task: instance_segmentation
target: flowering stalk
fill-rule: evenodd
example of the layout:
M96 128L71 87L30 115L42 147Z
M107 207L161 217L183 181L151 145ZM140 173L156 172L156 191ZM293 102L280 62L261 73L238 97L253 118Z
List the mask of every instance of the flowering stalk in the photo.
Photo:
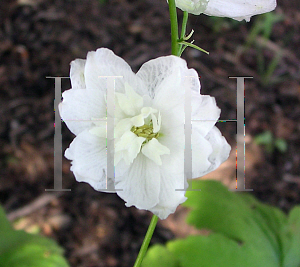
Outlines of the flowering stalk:
M181 56L182 50L183 45L179 45L178 42L178 26L177 13L175 4L175 0L170 0L168 1L169 5L169 9L171 25L171 41L172 55L179 56ZM158 217L155 215L153 215L149 226L142 245L134 265L133 267L140 267L146 253L156 226L158 221ZM188 16L188 12L184 12L184 13L181 32L181 37L182 39L185 35L186 29Z
M134 266L135 267L139 267L141 264L146 253L154 231L158 220L158 217L155 215L153 215L145 237L143 243L141 247L135 263Z
M143 64L139 71L135 75L127 63L108 49L102 48L89 52L86 59L77 59L71 62L70 76L72 88L63 92L63 100L59 107L60 115L68 127L76 136L65 153L65 157L71 160L71 169L77 181L89 183L95 190L107 192L106 185L114 184L118 195L124 200L127 207L135 206L139 209L149 210L155 214L152 219L134 267L140 267L146 253L158 220L167 218L170 214L175 212L176 208L187 199L184 190L175 190L187 186L183 165L184 159L184 102L185 92L189 91L191 95L191 114L193 119L201 122L194 126L193 135L189 137L193 147L193 157L194 161L191 178L200 177L214 170L229 157L230 147L215 125L220 115L220 111L213 97L199 94L201 86L198 73L193 69L188 69L186 61L180 58L183 49L187 46L202 50L193 44L186 42L191 36L193 31L186 37L185 33L188 16L184 14L180 40L179 38L176 8L174 0L169 0L169 8L171 24L172 55L151 60ZM115 84L114 103L115 109L110 109L107 95L110 89L106 82L98 78L109 77L114 77L118 74ZM114 173L111 178L107 175L108 163L107 151L114 153ZM108 136L106 122L109 116L113 116L114 135ZM107 142L108 138L114 139L115 148L109 147Z
M179 56L179 52L178 35L178 26L177 13L176 9L175 0L168 0L170 17L171 29L171 41L172 51L172 55Z

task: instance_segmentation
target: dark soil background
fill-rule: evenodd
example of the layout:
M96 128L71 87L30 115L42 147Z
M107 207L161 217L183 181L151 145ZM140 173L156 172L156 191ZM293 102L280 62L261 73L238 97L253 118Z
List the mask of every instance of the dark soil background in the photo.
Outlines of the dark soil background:
M105 1L91 0L24 0L12 1L4 0L0 6L0 176L0 201L16 228L41 233L55 239L64 247L70 264L77 267L132 266L151 218L150 212L125 207L124 202L115 195L96 192L87 184L77 183L69 169L69 162L63 158L63 188L70 188L71 192L45 192L45 188L53 188L54 80L45 76L68 76L70 62L76 58L85 58L88 51L95 50L100 47L107 47L126 60L135 72L147 60L170 53L170 30L167 4L165 0L109 0ZM249 23L204 16L190 16L188 30L195 29L194 43L211 52L209 56L188 48L183 55L190 68L195 68L201 77L202 94L214 95L222 112L221 119L236 119L236 80L227 78L231 76L254 76L245 82L246 108L246 188L254 189L253 194L263 201L280 208L287 212L295 205L300 203L300 22L300 2L296 0L279 0L277 10L271 14L253 17ZM271 152L254 142L254 137L267 131L271 132L275 140L281 138L287 142L287 149L283 152L273 147L274 143L270 142ZM177 230L182 226L171 227L160 222L154 235L153 242L162 243L179 235ZM219 127L234 148L236 131L234 123L218 123ZM63 148L67 147L74 137L63 124ZM234 181L235 156L233 150L233 161L229 178ZM65 78L62 83L63 90L71 88L69 80ZM181 19L182 13L178 12Z

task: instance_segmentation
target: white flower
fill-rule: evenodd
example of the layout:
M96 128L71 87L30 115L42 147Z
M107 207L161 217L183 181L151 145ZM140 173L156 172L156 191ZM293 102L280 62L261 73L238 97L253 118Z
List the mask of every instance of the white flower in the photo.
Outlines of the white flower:
M200 95L200 86L198 75L195 70L187 68L186 62L181 58L173 56L161 57L145 63L135 75L127 63L108 49L101 48L94 52L89 52L86 60L78 59L72 62L70 74L72 89L63 92L63 100L59 107L60 115L69 128L76 136L69 148L65 151L65 156L73 162L71 168L77 181L87 182L96 190L100 191L106 188L107 159L106 142L106 113L107 85L106 80L98 77L109 76L122 76L123 78L115 80L114 139L114 151L115 181L108 181L108 183L114 182L117 193L126 202L126 206L135 206L140 209L149 210L163 219L175 211L176 207L186 200L184 188L188 185L184 173L184 123L185 117L184 108L185 90L189 88L192 92L192 120L203 120L199 122L193 122L192 135L192 174L193 178L201 176L217 168L229 155L230 147L214 125L219 118L220 110L212 97ZM188 77L194 78L194 82L190 83Z
M271 11L276 8L276 0L175 0L176 6L182 10L190 13L196 15L203 13L210 16L227 17L235 19L240 21L244 19L247 21L250 21L251 16L266 13Z

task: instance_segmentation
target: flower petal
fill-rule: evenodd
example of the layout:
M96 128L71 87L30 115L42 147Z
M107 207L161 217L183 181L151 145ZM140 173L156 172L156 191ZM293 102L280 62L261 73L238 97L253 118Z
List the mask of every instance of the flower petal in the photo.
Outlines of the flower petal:
M119 106L125 114L129 116L133 116L139 113L139 112L143 106L143 97L136 93L131 86L127 83L125 83L125 94L123 93L116 93L116 96L118 103Z
M84 72L86 60L82 59L76 59L69 64L71 65L70 72L70 76L71 84L73 89L86 89Z
M214 0L176 0L175 2L177 7L192 14L197 15L203 13L210 16L227 17L235 19L240 21L244 19L249 22L251 16L266 13L271 11L276 8L276 0Z
M188 185L185 177L184 176L184 142L179 146L174 146L170 147L171 151L170 155L166 158L164 158L162 166L160 168L161 177L160 182L160 186L159 203L154 207L150 209L153 213L157 215L160 219L164 219L170 215L168 214L174 213L178 205L182 203L186 200L185 191Z
M163 145L155 138L152 139L142 147L142 153L147 157L152 160L158 165L162 165L161 156L161 155L170 154L170 149L167 147Z
M143 126L145 123L144 119L144 115L142 113L136 116L131 118L130 120L133 125L137 127Z
M95 135L102 138L107 138L106 121L105 123L104 121L102 126L97 126L90 129L89 132L90 133L93 135Z
M116 168L115 188L123 191L117 191L117 194L125 201L127 207L134 206L140 209L144 209L148 210L158 204L158 197L160 189L160 173L159 166L151 160L150 160L141 153L140 152L136 158L123 175L119 175L119 168L117 165Z
M214 97L211 97L207 95L199 95L192 92L192 115L191 113L193 128L195 124L195 128L196 127L198 132L200 132L202 136L206 136L209 131L213 128L216 122L217 122L221 112L221 110L217 107L216 102Z
M235 19L240 21L244 19L247 21L250 21L251 16L266 13L271 11L276 8L276 0L209 0L207 7L204 13L211 16L223 17L227 17Z
M137 72L137 76L143 80L146 87L147 93L153 100L158 90L160 86L165 79L170 78L169 81L173 83L178 89L178 81L180 80L180 76L178 77L180 70L186 69L187 71L187 66L186 61L178 57L174 56L167 56L163 57L160 57L149 61L143 64L139 71ZM174 88L174 92L176 91Z
M192 69L188 69L184 60L172 71L169 77L165 78L163 82L155 89L155 97L153 102L153 106L160 111L162 123L161 126L163 134L165 128L170 129L178 126L182 127L184 123L185 117L185 97L186 91L190 90L192 94L192 98L200 98L200 83L198 75L196 71Z
M210 167L207 171L207 173L212 171L219 167L222 163L228 159L231 149L230 145L227 142L225 138L221 133L217 127L213 127L211 131L205 136L206 140L208 140L212 147L213 151L210 155L209 158L210 163L211 161L211 165Z
M126 132L130 131L133 125L133 124L130 118L126 118L121 120L116 124L115 128L114 133L115 138L119 138Z
M88 129L95 125L95 121L102 118L106 116L106 109L105 104L104 93L100 91L95 90L77 89L71 89L63 92L63 101L59 105L59 111L61 117L67 125L70 130L76 135L83 131L83 130Z
M192 170L193 168L192 178L197 178L202 176L218 168L220 164L224 162L228 158L231 148L224 137L221 134L217 127L214 126L207 135L203 137L200 130L199 132L193 124L192 143Z
M132 132L130 131L126 131L122 136L115 145L115 164L118 164L121 159L124 159L127 165L131 164L136 157L139 152L143 142L147 139L143 137L139 137Z
M65 157L72 161L71 171L73 171L75 177L78 182L84 182L88 183L96 190L101 191L101 189L107 188L106 173L107 166L106 147L106 138L100 138L90 133L86 130L77 135L77 136L70 145L70 146L65 152ZM110 183L113 181L107 181Z
M161 123L161 118L160 111L157 118L156 117L152 112L151 115L153 126L153 133L157 133L160 129Z
M101 90L105 92L107 91L107 86L106 77L115 77L115 92L124 93L125 91L125 83L127 82L138 94L143 95L142 91L145 86L141 80L133 73L129 65L121 58L115 55L111 50L104 48L100 48L96 51L92 51L87 54L87 58L85 68L85 77L86 87L88 90L93 89Z
M198 15L202 13L206 10L209 0L175 0L176 6L182 10L195 15Z
M210 167L211 166L211 162L209 160L209 156L213 153L213 149L211 144L205 138L205 137L200 134L197 134L195 130L193 124L192 139L192 177L187 177L190 178L195 178L200 177L207 173L207 171Z

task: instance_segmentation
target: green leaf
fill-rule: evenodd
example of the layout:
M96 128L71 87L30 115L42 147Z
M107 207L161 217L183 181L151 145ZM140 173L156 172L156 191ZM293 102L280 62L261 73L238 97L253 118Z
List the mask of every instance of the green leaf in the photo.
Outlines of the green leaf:
M285 153L287 150L288 146L286 140L282 139L283 138L279 138L275 140L275 146L280 152Z
M272 135L271 131L266 131L262 133L257 135L254 140L258 145L262 144L263 145L269 144L273 142L273 133Z
M294 208L290 212L287 225L284 228L285 239L283 241L283 251L284 255L283 264L284 267L299 267L300 265L300 206L298 206Z
M262 203L249 194L245 193L231 192L219 182L210 180L193 181L193 189L201 189L201 191L187 191L188 200L183 205L192 209L187 219L188 223L200 229L208 229L210 234L204 235L190 236L185 239L180 239L168 242L166 247L160 245L151 248L146 256L144 267L152 266L159 267L220 267L218 266L227 267L300 267L300 207L295 207L290 213L288 217L279 209Z
M161 245L154 245L154 246L150 248L145 257L143 261L141 266L144 267L153 267L153 266L157 267L161 266L172 267L180 267L180 266L177 260L173 254L165 247Z
M199 229L208 229L210 234L204 235L190 236L185 239L180 239L168 242L166 247L158 246L151 248L146 256L146 266L164 267L162 266L175 267L238 267L242 266L247 267L300 267L300 207L294 208L288 217L279 209L262 203L249 194L245 193L231 192L219 182L210 180L193 181L193 189L201 189L201 191L188 191L186 194L188 199L183 205L192 209L186 221Z
M278 242L280 235L279 231L281 226L286 220L285 215L279 210L275 208L261 204L250 195L243 196L241 193L231 192L224 186L218 182L210 180L193 182L193 189L201 189L201 192L187 192L188 200L182 205L193 208L186 221L200 229L207 228L228 238L242 245L243 248L241 258L253 258L254 261L252 266L279 266L281 252L281 248ZM275 215L276 220L272 221Z
M11 227L9 222L6 217L2 207L0 207L0 266L7 267L5 266L14 267L65 267L69 266L67 262L63 256L63 249L58 246L54 241L44 237L36 235L29 234L23 231L16 231Z
M274 267L273 263L269 261L268 257L257 258L255 254L255 248L252 246L248 247L222 235L223 234L213 233L208 236L190 236L183 240L178 240L167 244L168 249L178 258L181 267L218 267L216 266L228 267L255 266ZM251 254L251 257L247 256Z
M4 233L8 231L12 231L13 229L10 223L6 217L5 213L2 207L0 205L0 236L3 232ZM1 246L1 241L0 244Z

